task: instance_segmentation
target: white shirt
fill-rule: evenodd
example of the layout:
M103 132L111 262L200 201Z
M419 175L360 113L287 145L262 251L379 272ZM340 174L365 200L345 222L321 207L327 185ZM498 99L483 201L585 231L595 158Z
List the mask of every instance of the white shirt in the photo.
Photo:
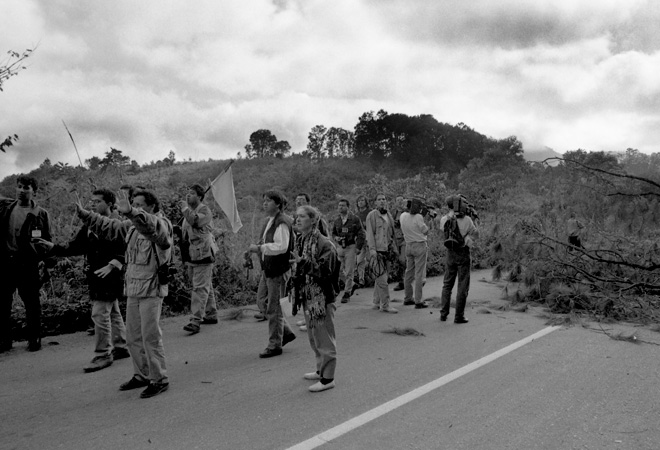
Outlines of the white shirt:
M422 214L411 214L408 212L403 212L399 217L402 232L406 243L421 242L426 242L429 228L424 221Z
M277 255L285 253L288 250L290 235L288 227L282 223L277 228L275 231L272 243L265 243L260 246L262 255L262 259L266 255ZM271 217L268 222L265 228L263 239L265 242L266 235L274 220L274 217Z

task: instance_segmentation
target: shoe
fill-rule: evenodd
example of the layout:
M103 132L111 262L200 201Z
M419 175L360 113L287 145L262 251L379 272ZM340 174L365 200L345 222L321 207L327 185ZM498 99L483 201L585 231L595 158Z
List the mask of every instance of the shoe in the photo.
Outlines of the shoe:
M343 296L341 300L341 303L347 303L350 299L350 295L347 291Z
M415 304L414 300L404 300L403 303L404 306L408 306L415 305Z
M118 360L127 358L131 357L129 351L125 348L120 348L117 347L113 348L112 353L113 360Z
M447 316L445 315L441 315L440 317L440 321L445 322L447 320Z
M304 319L302 320L300 320L296 322L297 327L298 326L302 326L306 325L306 323Z
M166 383L157 382L153 382L148 385L148 387L140 394L140 398L149 398L157 395L169 389L169 383L165 382Z
M319 392L334 388L335 384L334 380L326 384L322 384L321 381L319 381L308 388L310 392Z
M428 304L424 303L425 302L422 302L415 304L415 309L421 309L428 308Z
M398 313L398 310L392 307L388 307L388 308L381 309L382 312L394 314Z
M92 359L91 363L83 367L84 373L89 373L98 371L110 366L113 362L113 358L111 354L107 355L101 355L97 356Z
M305 373L303 377L304 379L309 380L317 381L321 379L321 377L319 373L317 372L312 372L308 373Z
M292 333L293 334L284 335L283 338L282 343L282 347L283 347L287 344L295 340L297 336L296 335Z
M362 288L363 286L363 284L361 283L354 283L351 289L350 295L352 296L356 290Z
M254 315L255 319L257 319L259 321L265 321L266 319L265 315L262 313L258 313Z
M216 324L218 323L218 319L216 318L204 318L201 323L202 324L208 325L212 324Z
M399 291L404 290L404 284L400 282L399 284L392 289L395 291Z
M372 309L375 310L379 310L380 308L381 307L377 304L373 304L375 305L372 305Z
M454 321L455 324L465 324L469 322L469 320L464 317L458 317L460 318L455 318Z
M183 327L183 330L192 333L190 334L195 334L200 332L200 325L199 325L195 323L191 322L189 323Z
M150 384L148 380L142 380L140 379L135 376L133 376L129 381L124 383L120 385L119 390L121 391L125 391L143 387L147 386Z
M262 358L268 358L280 355L282 354L282 350L281 348L275 349L266 348L263 352L259 353L259 357Z
M30 352L35 352L41 350L42 346L41 345L41 339L36 339L38 340L30 340L28 344L27 350Z
M305 325L301 325L299 328L300 331L307 331L307 326Z

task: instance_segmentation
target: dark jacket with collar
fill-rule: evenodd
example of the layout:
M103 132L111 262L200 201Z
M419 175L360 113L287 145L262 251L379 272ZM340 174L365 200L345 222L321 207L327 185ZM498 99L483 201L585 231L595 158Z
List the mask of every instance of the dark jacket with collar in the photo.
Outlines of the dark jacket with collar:
M46 255L45 252L31 242L32 235L33 231L39 230L41 234L41 238L47 241L52 241L49 215L47 211L39 206L33 201L31 201L31 207L21 228L17 241L19 250L16 256L21 262L35 264L44 259ZM0 199L0 232L4 238L0 246L0 258L5 260L10 257L6 241L11 213L18 204L18 200L4 199Z
M260 254L261 267L266 277L271 278L282 275L290 269L290 261L291 252L294 247L294 235L291 221L283 212L278 212L274 219L272 224L268 230L265 229L270 219L266 220L261 230L260 236L262 237L258 244L270 243L274 243L274 236L277 229L280 225L286 226L289 231L289 239L288 248L285 253L277 255L263 255L263 259Z

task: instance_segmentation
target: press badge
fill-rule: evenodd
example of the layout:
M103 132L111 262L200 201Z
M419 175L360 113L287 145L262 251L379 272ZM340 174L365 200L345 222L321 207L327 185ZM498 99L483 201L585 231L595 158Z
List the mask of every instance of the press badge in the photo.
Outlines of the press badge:
M42 234L41 235L41 230L37 229L31 231L31 236L33 239L40 238L41 238Z

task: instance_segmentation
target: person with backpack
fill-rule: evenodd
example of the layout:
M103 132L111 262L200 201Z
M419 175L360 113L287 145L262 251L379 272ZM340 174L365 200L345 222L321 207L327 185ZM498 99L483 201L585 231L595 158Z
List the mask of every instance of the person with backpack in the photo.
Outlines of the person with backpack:
M292 262L294 263L293 276L295 306L303 309L307 325L308 338L316 359L316 371L303 374L304 379L317 382L308 388L310 392L319 392L336 387L334 380L336 365L336 347L334 317L336 309L335 298L339 291L338 285L340 270L336 248L329 239L320 233L317 223L321 216L317 209L304 204L297 209L296 224L300 233L296 238L295 249L292 253Z
M155 194L147 190L139 190L134 193L132 206L125 191L120 191L117 210L127 219L110 218L84 209L80 201L76 202L78 215L91 231L103 239L123 238L126 242L124 288L124 293L127 298L126 323L128 347L133 361L134 375L130 380L120 385L119 390L124 391L147 387L140 393L140 398L149 398L166 391L169 387L161 329L159 323L163 300L168 294L168 275L162 269L168 269L171 262L173 241L173 228L171 223L160 211L160 203Z
M471 266L470 249L474 245L474 240L477 236L477 229L469 215L467 215L468 203L462 195L447 196L446 203L449 208L449 212L441 218L440 226L444 233L444 244L447 250L444 279L441 300L441 321L446 321L449 314L451 294L456 279L458 276L458 288L456 296L456 307L454 319L454 323L459 324L469 323L464 315L470 280L470 270Z

